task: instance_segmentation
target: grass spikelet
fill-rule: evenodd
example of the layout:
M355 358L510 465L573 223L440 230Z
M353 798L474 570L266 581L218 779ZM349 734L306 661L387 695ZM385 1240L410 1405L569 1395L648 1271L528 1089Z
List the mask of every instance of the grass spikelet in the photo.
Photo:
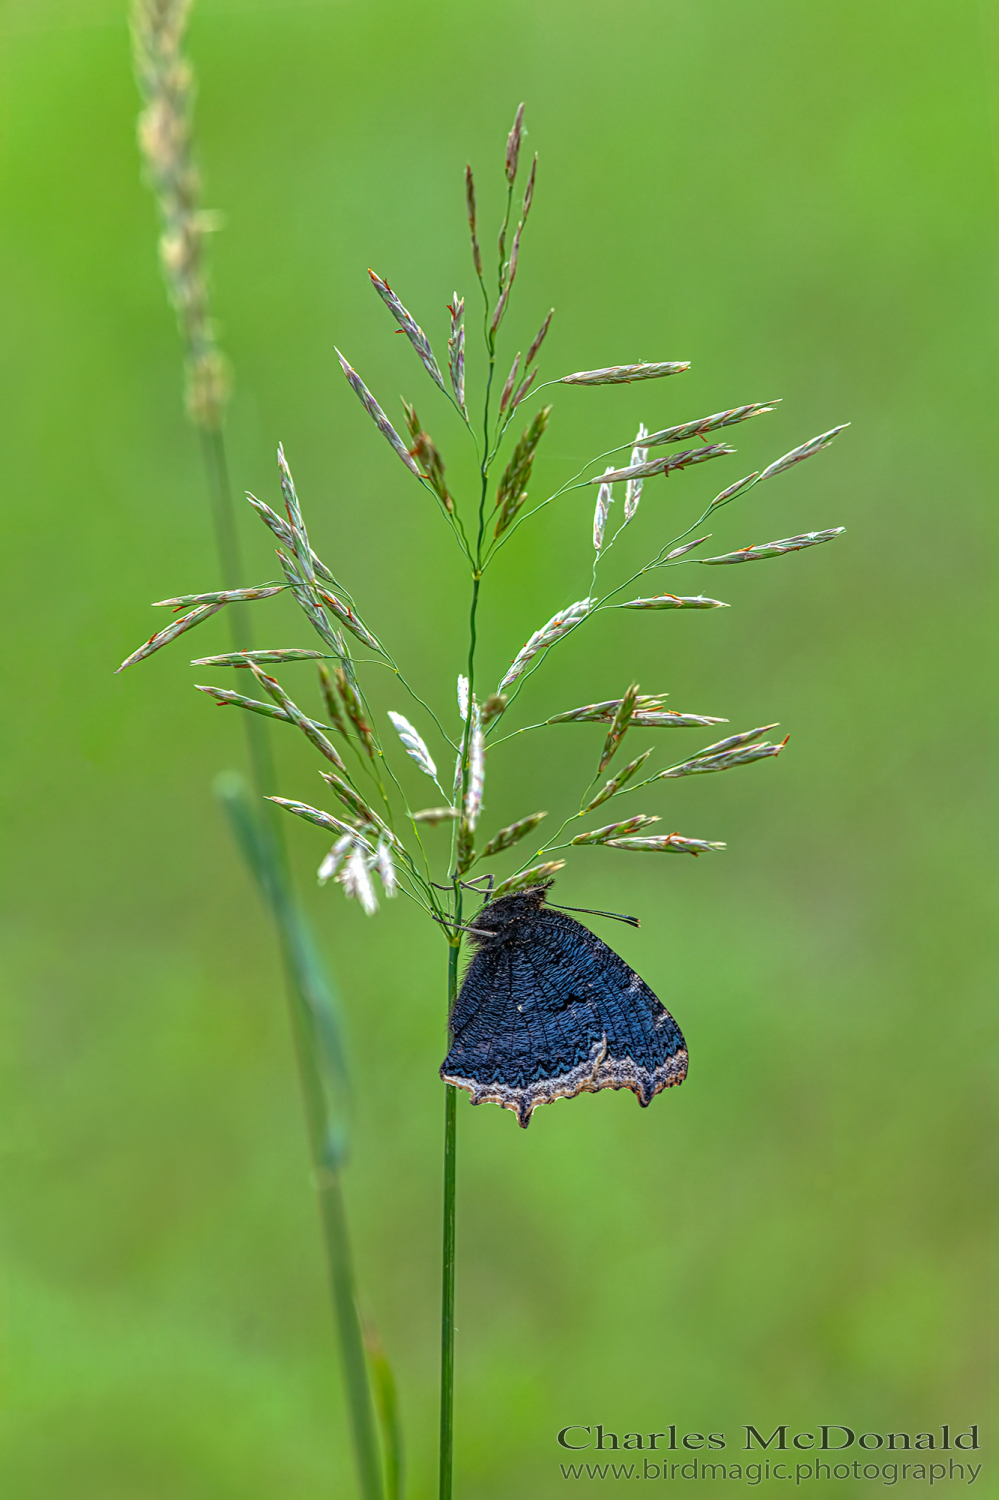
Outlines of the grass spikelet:
M728 487L714 498L709 509L720 507L736 497L759 480L760 476L758 472L753 472Z
M470 232L473 263L477 275L481 281L483 273L481 253L477 238L476 219L476 202L473 173L470 165L466 165L465 174L466 198L467 214Z
M424 741L413 725L401 714L389 710L388 716L396 730L408 754L422 771L431 778L436 778L437 768Z
M471 721L468 743L468 778L464 809L464 819L469 829L474 831L482 807L485 773L485 747L480 712L477 704L473 698L470 709Z
M534 829L547 816L547 812L536 812L498 831L488 842L482 852L482 857L486 858L494 856L513 846Z
M635 815L629 819L579 834L570 841L572 845L605 844L610 841L635 832L660 820L656 815Z
M277 549L278 559L295 599L315 630L341 660L347 656L347 649L341 636L330 624L320 604L316 590L300 572L295 558Z
M357 831L330 813L294 799L288 799L278 796L271 796L266 799L288 812L325 830L335 833L339 836L348 835L353 839L357 837Z
M333 680L325 663L320 662L318 666L318 675L321 693L328 718L331 724L343 738L349 738L349 733L340 702L337 696Z
M778 744L763 743L746 745L721 753L703 754L660 772L658 779L671 779L693 774L699 774L722 771L762 759L779 755L786 744L786 740Z
M378 903L363 847L355 843L342 869L338 872L336 879L343 887L346 897L357 899L366 915L374 915L378 909Z
M299 502L291 473L282 445L278 445L277 458L279 473L279 480L291 534L291 545L297 561L300 572L310 585L315 585L315 576L311 558L311 551Z
M596 385L626 383L644 379L657 378L684 372L690 368L690 362L665 362L661 363L642 363L602 368L576 372L560 378L561 383L573 385Z
M712 558L693 560L702 565L734 564L754 560L762 560L794 552L829 541L843 534L846 528L840 527L827 530L812 532L780 540L748 547Z
M593 544L595 551L599 554L603 546L606 526L609 515L610 506L613 502L611 483L600 483L594 514L593 527ZM612 472L612 466L608 466L607 473Z
M664 560L665 562L669 562L679 558L697 547L710 538L710 533L702 537L678 547L669 552Z
M688 838L676 833L666 835L647 837L624 837L607 841L607 846L635 852L647 851L655 852L688 853L697 856L702 852L719 851L727 846L723 843Z
M295 547L293 532L287 522L273 511L270 507L250 493L246 491L246 499L280 542L294 551ZM330 582L335 582L333 574L310 547L310 561L314 573Z
M378 874L386 897L394 899L398 888L398 882L390 845L383 841L376 846L374 857L374 868Z
M372 420L406 466L419 478L420 472L417 465L397 432L378 403L357 373L344 358L338 349L334 349L338 358L346 378Z
M589 597L570 605L555 615L530 637L515 658L499 685L498 692L511 685L522 675L528 664L537 654L554 644L584 618L593 607L595 601Z
M354 612L352 608L323 586L316 584L316 591L323 602L352 634L364 644L380 654L384 654L381 644Z
M386 281L369 268L369 276L374 287L398 322L401 330L406 334L425 369L442 391L446 393L446 387L439 367L427 337Z
M459 809L450 806L444 807L424 809L411 813L412 821L430 826L436 826L444 822L455 820L459 815Z
M759 476L759 483L774 476L811 457L829 446L838 434L851 424L845 423L815 437L784 455L766 468Z
M777 726L777 723L771 723L751 730L738 733L706 747L697 753L701 757L710 756L723 753L734 748L750 743Z
M736 451L726 444L710 444L700 448L684 451L622 469L614 470L590 479L589 483L614 482L621 479L630 480L642 479L659 474L666 474L714 458L730 454Z
M651 754L651 750L647 750L633 760L606 783L597 794L582 811L588 813L617 794L622 788L644 764Z
M467 423L468 417L465 401L465 380L464 357L465 337L463 320L464 300L455 291L452 303L447 306L451 317L451 331L448 343L449 373L456 401Z
M272 649L256 649L227 653L191 660L190 666L231 666L237 668L246 668L254 665L274 665L298 661L323 659L324 653L305 648L276 648Z
M602 773L615 753L632 720L638 692L638 682L631 684L620 703L610 724L598 766L598 774Z
M237 692L206 685L194 684L197 690L209 696L220 706L238 706L266 717L283 722L295 722L285 710L276 704L264 702L247 697ZM322 725L311 719L310 722L316 730L322 731Z
M545 720L546 724L554 724L568 722L610 722L621 707L624 699L615 699L584 705L564 712ZM664 708L666 693L656 695L638 695L635 700L633 714L658 712Z
M341 777L334 773L320 772L322 778L331 788L342 803L357 820L381 831L385 826L382 818L375 813L356 790Z
M516 445L498 486L496 498L496 509L498 513L493 534L498 539L514 520L527 498L527 485L530 479L537 447L547 427L552 407L546 406L538 411Z
M491 325L491 332L495 335L505 312L516 274L519 257L520 241L524 226L522 219L517 227L514 237L509 261L504 272L502 291L496 305ZM502 234L501 236L501 256L502 254Z
M512 187L516 177L523 131L524 102L518 108L513 125L508 136L505 159L505 170L508 184Z
M636 599L618 604L617 608L652 610L673 609L706 609L724 607L730 607L726 603L702 595L696 596L679 596L671 594Z
M549 312L529 348L525 363L525 368L529 368L537 356L549 328L554 312L554 307Z
M319 866L317 873L317 879L320 886L324 885L337 874L354 843L351 834L343 834L334 844Z
M456 874L460 876L466 874L475 860L474 831L469 825L467 818L463 815L459 826L457 843L456 864Z
M672 728L685 727L708 727L729 721L723 718L680 713L668 710L649 712L637 710L632 717L632 723L637 727L659 728L664 727Z
M639 476L630 478L626 484L623 510L625 524L630 522L638 508L644 480ZM641 467L647 460L647 448L645 444L647 433L644 423L640 423L629 462L629 468L633 469Z
M217 604L221 606L234 603L248 602L273 596L286 590L288 584L271 583L242 589L235 589L180 596L154 602L152 607L170 607L176 611L206 604Z
M365 751L373 761L378 755L377 743L371 728L366 719L361 701L345 670L341 667L334 672L335 684L346 715L358 736Z
M684 441L727 426L741 422L757 415L772 412L779 403L775 400L768 403L753 403L721 412L649 434L645 444L649 447L676 441Z
M444 479L445 467L438 450L429 435L422 428L414 407L403 399L407 427L413 444L410 451L423 467L423 477L434 491L449 514L454 512L454 502L447 489Z
M536 884L552 876L565 865L565 860L560 859L541 863L512 876L495 886L491 894L491 899L495 900L502 896L508 895Z
M123 661L117 669L116 673L144 659L179 637L180 635L202 623L224 607L222 603L213 603L199 606L188 613L173 621L166 627L152 636L139 648Z
M345 765L339 753L326 736L298 707L275 679L264 672L255 662L250 662L250 668L258 682L269 694L316 748L329 760L341 770L345 770Z
M521 355L519 351L515 357L512 365L503 387L501 394L499 407L500 413L505 412L513 391L520 365Z
M484 729L494 720L498 718L505 710L508 700L506 695L502 693L494 693L487 698L482 706L482 724Z

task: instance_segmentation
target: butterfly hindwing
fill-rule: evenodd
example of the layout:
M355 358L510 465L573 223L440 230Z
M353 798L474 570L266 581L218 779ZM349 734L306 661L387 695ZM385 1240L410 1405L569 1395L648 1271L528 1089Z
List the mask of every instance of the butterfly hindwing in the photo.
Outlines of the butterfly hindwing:
M543 906L544 887L494 902L475 918L481 944L467 971L451 1019L453 1043L440 1072L444 1080L470 1091L473 1103L496 1102L515 1111L524 1127L536 1105L604 1088L631 1088L644 1106L660 1090L683 1081L687 1063L686 1047L678 1026L648 986L611 948L575 919Z

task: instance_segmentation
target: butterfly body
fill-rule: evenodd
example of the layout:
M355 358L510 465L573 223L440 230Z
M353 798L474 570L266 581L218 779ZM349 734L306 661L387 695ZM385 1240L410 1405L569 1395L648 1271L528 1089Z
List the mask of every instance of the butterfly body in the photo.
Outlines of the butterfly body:
M630 1088L644 1107L661 1090L684 1081L687 1067L686 1047L678 1025L651 990L625 962L583 924L545 905L546 884L489 903L476 917L471 927L476 948L451 1016L452 1045L440 1072L445 1081L469 1091L473 1103L495 1102L514 1111L525 1129L536 1106L583 1092Z

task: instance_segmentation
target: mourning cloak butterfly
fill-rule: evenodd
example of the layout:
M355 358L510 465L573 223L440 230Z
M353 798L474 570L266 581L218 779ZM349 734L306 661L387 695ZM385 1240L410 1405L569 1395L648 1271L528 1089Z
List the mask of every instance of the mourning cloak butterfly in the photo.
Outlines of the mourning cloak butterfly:
M535 1106L586 1092L629 1087L644 1108L660 1090L682 1082L687 1072L687 1046L676 1022L641 978L609 947L580 922L545 905L549 881L489 903L475 916L471 931L476 949L451 1015L452 1044L440 1071L445 1082L470 1091L472 1103L495 1102L516 1112L521 1126L527 1128Z

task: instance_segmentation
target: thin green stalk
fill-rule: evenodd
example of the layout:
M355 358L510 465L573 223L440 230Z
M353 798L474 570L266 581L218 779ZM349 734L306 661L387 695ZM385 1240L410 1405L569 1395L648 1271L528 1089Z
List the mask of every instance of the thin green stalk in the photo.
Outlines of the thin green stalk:
M290 885L283 829L272 804L264 800L277 786L267 724L248 713L243 720L256 799L266 811L253 813L247 803L244 818L258 825L252 853L248 833L236 828L240 843L270 906L281 949L299 1078L305 1111L331 1298L333 1305L359 1485L364 1500L382 1500L382 1488L374 1414L357 1303L352 1252L340 1171L345 1155L345 1120L334 1120L332 1113L343 1100L329 1101L319 1072L313 1035L318 1023L337 1033L340 1023L329 1005L321 1021L316 1012L315 983L328 990L315 947ZM199 428L224 587L235 587L243 575L238 534L232 503L224 438L220 430ZM233 649L246 649L252 644L246 608L231 607ZM334 1044L341 1060L337 1082L343 1090L347 1080L338 1036Z
M455 1264L456 1244L456 1157L457 1091L453 1085L447 1085L445 1091L442 1271L441 1360L439 1475L439 1500L451 1500L453 1471L454 1366ZM449 1018L457 996L460 933L448 950L448 1010ZM461 887L456 883L457 894L456 921L461 922ZM450 1047L450 1025L447 1039Z
M270 827L260 819L243 780L231 774L220 778L218 790L245 858L275 919L285 973L294 1045L301 1086L331 1294L335 1315L359 1483L363 1500L381 1500L382 1490L375 1423L362 1332L357 1310L352 1253L341 1175L347 1156L346 1119L347 1073L335 1003L310 931L298 907Z

